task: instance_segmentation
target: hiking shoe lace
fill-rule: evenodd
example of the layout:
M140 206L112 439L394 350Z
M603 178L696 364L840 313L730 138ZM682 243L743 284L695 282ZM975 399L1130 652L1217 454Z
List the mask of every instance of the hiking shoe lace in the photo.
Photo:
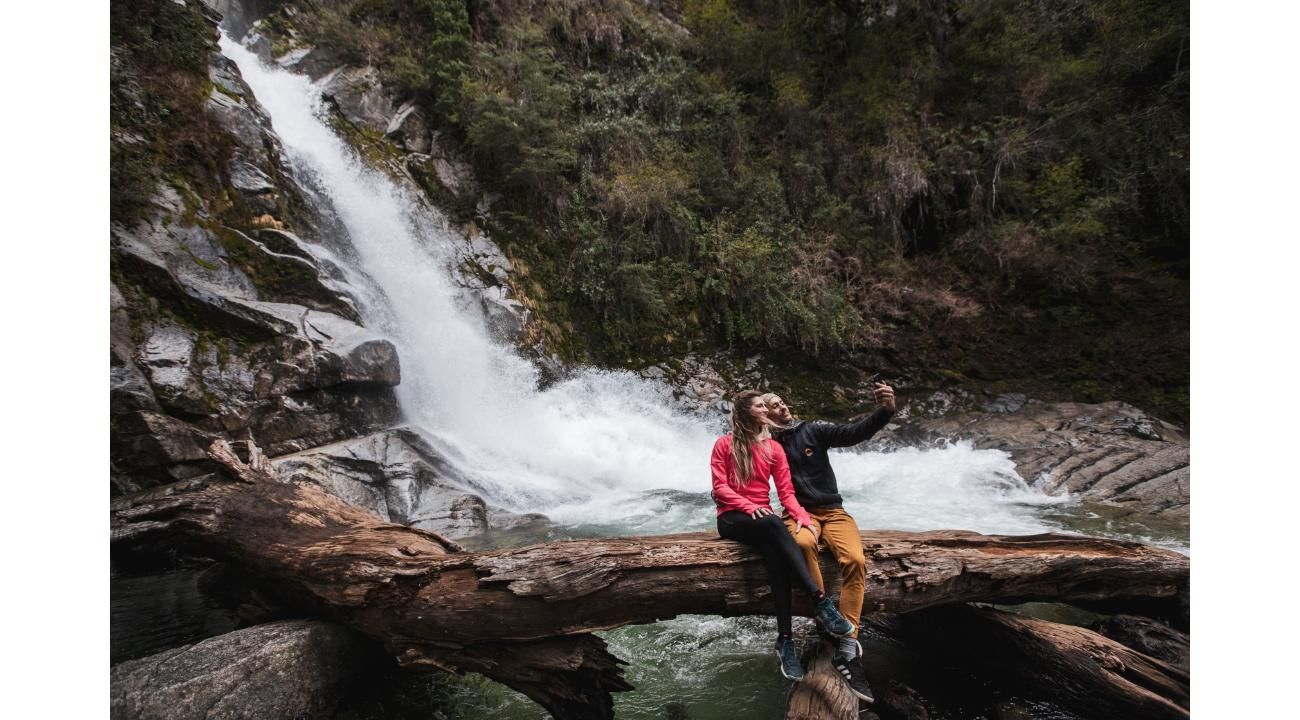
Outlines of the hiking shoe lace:
M844 618L835 606L830 597L825 597L815 605L815 616L825 630L838 637L845 637L853 635L855 631L854 625Z

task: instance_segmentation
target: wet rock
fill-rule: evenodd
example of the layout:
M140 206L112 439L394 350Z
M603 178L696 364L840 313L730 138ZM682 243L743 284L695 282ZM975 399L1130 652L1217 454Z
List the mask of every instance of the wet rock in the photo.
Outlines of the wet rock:
M342 62L338 53L328 48L301 47L290 51L276 60L277 64L286 70L306 75L314 81L319 80L339 68Z
M228 32L234 37L240 37L250 28L256 19L264 16L272 4L272 0L201 0L204 7L215 12Z
M273 193L276 187L269 177L260 169L245 162L239 162L231 167L230 173L231 184L238 190L249 195L262 195ZM270 205L270 210L276 209L274 205Z
M400 107L392 117L385 131L385 136L391 139L401 147L410 152L427 154L431 148L430 129L427 121L414 103L409 101Z
M482 294L483 308L488 329L497 337L513 345L518 345L524 341L526 325L528 321L528 312L524 305L510 297L505 288L494 288Z
M124 492L195 476L208 460L204 449L209 445L213 436L178 418L146 410L133 410L114 413L110 433L110 458L116 469L127 477L117 484Z
M365 127L380 133L385 132L396 112L380 82L378 70L371 66L358 67L346 67L335 70L321 80L322 96L329 100L343 117L357 127Z
M372 511L382 519L445 534L450 537L464 537L545 522L545 517L537 514L517 514L488 506L482 498L477 484L447 459L454 450L442 444L435 438L414 428L397 428L277 458L272 462L281 480L314 482L321 485L346 502Z
M203 415L215 410L215 402L209 403L199 379L194 357L198 342L197 334L177 325L167 324L157 326L142 346L140 352L140 363L147 373L155 395L163 406L185 413Z
M455 280L462 291L467 304L476 304L483 314L485 325L498 340L519 347L527 341L529 323L533 320L527 306L515 296L512 283L513 265L495 243L482 233L468 232L461 236L464 240L456 247Z
M208 720L260 717L324 717L334 710L369 664L385 661L374 645L349 629L319 621L293 620L265 624L232 632L193 644L116 665L111 670L110 717L136 720L201 718Z
M475 198L482 191L469 161L443 133L434 130L429 136L429 148L427 152L435 174L439 182L454 195L460 198ZM487 207L496 200L485 196L480 199L481 209L480 214L486 213Z
M1188 517L1190 506L1190 448L1185 432L1126 403L1115 401L1097 404L1041 402L1029 399L1013 410L1018 401L994 400L989 412L966 410L932 418L913 417L892 435L896 438L920 443L924 438L970 439L976 447L1006 450L1017 464L1017 473L1052 494L1067 492L1085 499L1101 502L1135 513Z
M986 412L1001 413L1010 413L1019 411L1024 407L1028 399L1024 394L1018 393L1006 393L996 397L985 406Z
M235 630L244 622L254 604L263 605L248 589L248 580L243 572L209 559L187 559L183 566L154 568L134 573L135 567L124 573L118 565L142 564L136 557L124 562L120 553L116 553L110 583L110 659L113 664L142 657ZM157 559L149 558L142 562L148 564Z
M233 61L214 53L209 62L209 75L213 88L205 105L205 114L236 140L229 162L231 185L239 192L252 215L268 214L278 215L281 211L282 190L294 190L280 187L270 178L290 175L289 166L277 137L272 130L269 116L255 100L251 90L244 81Z
M137 365L124 362L111 369L115 412L150 407L155 396L160 407L193 427L184 432L172 422L162 423L166 432L152 441L145 437L158 422L136 420L137 432L127 432L128 424L115 421L114 432L120 436L119 468L125 473L140 472L157 479L176 476L164 466L205 457L185 439L199 432L201 449L215 436L239 437L250 429L270 454L288 452L373 431L394 421L399 415L392 389L400 382L400 365L395 347L348 319L300 305L247 299L258 292L241 272L213 263L196 264L188 254L198 247L200 258L215 250L201 232L182 235L191 241L180 251L125 232L115 234L115 259L127 276L139 282L139 290L185 311L186 325L165 317L140 321L145 337L139 348L117 351L135 358ZM278 259L304 263L303 259L286 255Z
M255 54L260 62L269 65L274 62L272 43L268 38L255 30L252 30L244 36L242 42L249 50Z
M111 416L135 410L158 410L157 402L148 380L134 360L135 346L129 305L116 284L112 284L110 292L110 400Z

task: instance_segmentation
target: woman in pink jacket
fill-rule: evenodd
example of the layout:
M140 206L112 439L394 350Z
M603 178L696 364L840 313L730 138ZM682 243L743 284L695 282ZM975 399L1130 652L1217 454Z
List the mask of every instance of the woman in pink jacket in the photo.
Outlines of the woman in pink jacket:
M788 464L782 447L769 436L768 410L759 392L743 391L733 399L730 434L719 437L714 446L711 459L713 495L717 508L718 531L722 538L738 541L754 547L763 557L776 609L778 629L776 652L781 664L781 672L788 679L800 681L804 674L793 643L791 609L792 582L808 593L815 603L815 615L825 629L837 636L850 636L855 629L839 612L810 576L802 554L786 527L772 509L769 500L769 478L773 478L781 504L798 523L798 532L813 532L808 515L795 498Z

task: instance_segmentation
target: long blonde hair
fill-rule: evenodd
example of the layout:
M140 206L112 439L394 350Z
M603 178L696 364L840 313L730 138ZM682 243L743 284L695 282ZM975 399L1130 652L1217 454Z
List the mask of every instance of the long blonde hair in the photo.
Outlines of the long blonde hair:
M753 390L747 390L739 393L733 398L730 422L732 434L732 443L731 450L733 461L733 473L728 482L734 487L739 487L749 480L754 471L751 449L755 444L756 438L765 426L750 414L749 410L755 399L760 398L762 394ZM765 453L766 447L759 451Z

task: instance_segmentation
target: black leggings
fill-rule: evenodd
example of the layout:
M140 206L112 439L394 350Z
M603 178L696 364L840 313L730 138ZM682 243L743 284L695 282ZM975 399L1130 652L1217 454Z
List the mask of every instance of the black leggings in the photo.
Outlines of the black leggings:
M791 606L792 578L816 600L822 592L809 573L803 556L783 522L774 514L755 519L741 511L728 511L719 516L717 524L719 533L722 538L741 542L756 548L762 556L767 570L769 583L775 604L779 634L786 635L792 632Z

